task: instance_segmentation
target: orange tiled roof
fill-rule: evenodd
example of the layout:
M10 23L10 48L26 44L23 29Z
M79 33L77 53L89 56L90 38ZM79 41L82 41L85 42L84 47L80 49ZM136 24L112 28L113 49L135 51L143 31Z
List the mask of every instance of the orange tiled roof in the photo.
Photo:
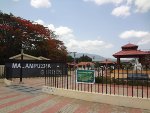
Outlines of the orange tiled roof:
M124 48L133 47L137 47L139 46L129 43L121 47Z
M109 60L105 59L107 60L105 60L99 63L104 64L112 64L116 63Z
M146 55L150 54L149 52L138 50L131 50L127 51L120 51L112 55L115 57L120 56L140 56L138 55L142 56L140 55Z
M83 66L90 65L94 65L94 63L90 62L81 62L76 65L78 66Z

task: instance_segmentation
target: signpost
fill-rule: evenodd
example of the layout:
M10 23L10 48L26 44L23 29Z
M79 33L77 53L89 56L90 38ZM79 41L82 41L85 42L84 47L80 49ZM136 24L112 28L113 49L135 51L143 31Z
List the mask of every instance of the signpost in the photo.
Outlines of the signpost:
M77 70L76 73L76 82L79 83L86 83L91 84L95 83L95 71L93 70Z

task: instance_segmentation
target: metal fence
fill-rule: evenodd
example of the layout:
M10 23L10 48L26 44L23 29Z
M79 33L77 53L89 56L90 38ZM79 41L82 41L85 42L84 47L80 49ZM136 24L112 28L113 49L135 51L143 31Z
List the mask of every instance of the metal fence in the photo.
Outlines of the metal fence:
M129 68L122 68L115 66L100 66L102 67L95 68L94 71L95 72L94 83L82 82L77 83L77 76L78 76L75 68L68 67L68 73L65 77L62 73L60 76L55 76L55 73L52 74L46 73L45 78L45 85L58 88L61 88L74 90L86 92L107 94L112 95L118 95L135 97L142 98L150 98L150 69L146 67L145 67L140 70L136 69L136 70L131 67ZM50 69L46 68L45 71L47 71Z

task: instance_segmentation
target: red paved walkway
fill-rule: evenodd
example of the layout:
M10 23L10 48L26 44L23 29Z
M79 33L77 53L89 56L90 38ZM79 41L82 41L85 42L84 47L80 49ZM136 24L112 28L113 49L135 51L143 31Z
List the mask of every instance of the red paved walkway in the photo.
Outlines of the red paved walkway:
M150 113L150 111L146 110L131 108L122 107L105 104L92 102L85 101L74 99L63 97L52 95L50 95L42 93L40 88L41 88L42 83L35 83L31 82L32 85L26 85L26 84L10 86L0 86L0 113L61 113L59 112L64 113Z

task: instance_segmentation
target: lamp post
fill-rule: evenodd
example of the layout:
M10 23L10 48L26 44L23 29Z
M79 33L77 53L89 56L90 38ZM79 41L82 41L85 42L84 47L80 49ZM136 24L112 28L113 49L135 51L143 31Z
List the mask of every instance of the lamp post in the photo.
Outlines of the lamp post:
M75 61L76 53L78 52L69 52L70 54L73 53L74 61L74 69L75 67Z
M73 53L74 59L74 63L75 65L75 61L76 53L78 52L70 52L68 53Z
M76 61L75 62L76 53L78 52L72 52L74 55L74 65Z

